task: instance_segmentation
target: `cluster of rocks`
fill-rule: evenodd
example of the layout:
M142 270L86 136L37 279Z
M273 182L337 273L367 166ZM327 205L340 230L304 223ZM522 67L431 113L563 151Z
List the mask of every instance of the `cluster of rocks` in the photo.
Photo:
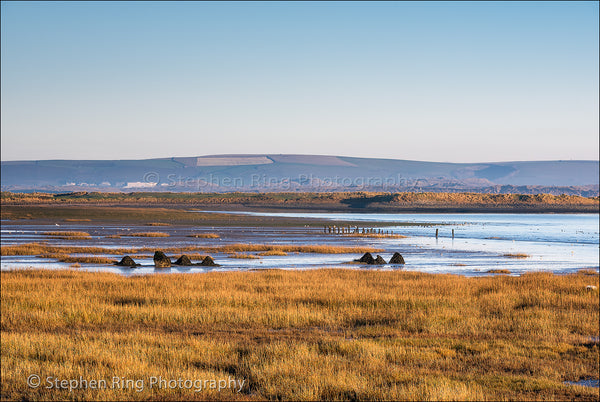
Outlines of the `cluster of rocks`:
M191 266L195 265L200 266L218 266L220 265L215 263L212 257L208 256L204 257L202 262L195 264L191 262L190 258L186 255L182 255L173 263L170 258L165 255L162 251L156 251L153 258L155 267L158 268L167 268L173 265L184 266ZM129 256L124 256L120 261L115 264L119 266L136 267L142 265L137 263Z
M136 263L135 262L130 256L124 256L121 260L121 261L115 264L121 266L134 267L141 265Z
M195 265L204 266L220 266L214 262L213 258L209 256L205 256L201 263L195 264L191 262L190 258L186 255L182 255L173 263L174 265L185 266L191 266ZM156 253L155 255L155 265L156 263Z
M383 265L388 264L379 254L375 259L371 254L372 253L366 252L361 258L353 261L363 263L369 265ZM405 264L403 256L399 252L395 252L389 262L389 264Z

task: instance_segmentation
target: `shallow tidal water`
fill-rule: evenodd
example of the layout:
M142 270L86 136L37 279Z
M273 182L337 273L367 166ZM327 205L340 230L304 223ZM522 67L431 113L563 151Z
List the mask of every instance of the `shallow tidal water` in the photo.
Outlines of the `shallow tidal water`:
M133 269L109 265L81 264L83 270L116 272L124 274L195 272L260 269L264 268L303 269L345 267L355 269L397 269L435 273L449 273L469 276L486 275L488 270L507 269L514 275L535 271L567 273L586 268L598 270L600 254L599 243L599 215L595 214L368 214L346 213L281 213L229 212L259 216L304 217L342 221L365 222L361 227L369 228L371 224L386 222L391 225L383 229L408 237L402 239L353 237L325 233L323 226L286 227L233 227L153 226L135 225L126 227L94 224L83 222L68 225L60 223L40 225L6 221L2 222L2 246L44 241L52 245L116 247L152 247L158 249L195 245L208 246L241 243L268 244L293 244L371 247L385 249L379 253L387 262L396 250L404 256L406 265L367 266L347 263L360 257L360 254L332 254L290 253L286 256L262 256L258 259L234 259L223 253L209 253L221 267L174 267L170 269L154 269L152 258L135 260L143 266ZM29 256L3 256L0 267L3 270L18 268L68 268L70 264ZM41 233L56 230L89 232L93 237L88 240L72 240L50 239ZM170 237L160 238L124 237L113 239L107 235L155 231L168 233ZM187 236L196 233L218 233L219 239L198 239ZM512 258L509 254L526 254L528 258ZM418 224L404 227L402 223ZM435 230L439 229L439 237L435 237ZM179 255L171 255L173 261Z

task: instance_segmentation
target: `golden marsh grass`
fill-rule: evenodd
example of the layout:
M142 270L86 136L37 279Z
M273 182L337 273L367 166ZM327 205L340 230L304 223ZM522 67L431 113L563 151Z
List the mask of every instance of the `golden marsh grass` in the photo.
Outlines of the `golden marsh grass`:
M486 271L486 273L503 274L509 274L511 273L510 270L504 269L493 269Z
M112 264L118 261L113 258L98 256L65 256L58 259L60 262L71 263L81 263L106 264Z
M66 204L113 204L122 205L126 204L145 205L192 205L196 206L248 204L258 207L280 207L284 205L288 208L332 208L341 209L350 206L363 208L373 206L379 208L442 208L507 209L516 210L521 209L554 210L559 209L577 211L577 210L593 212L598 211L599 197L540 194L535 195L517 194L502 194L464 193L410 192L397 193L381 192L286 193L164 193L160 192L127 194L121 193L88 193L84 195L77 194L56 196L52 194L36 193L21 193L1 192L2 205L57 205L62 207ZM152 218L152 221L165 220L171 222L173 217Z
M506 253L508 254L503 254L503 257L513 258L522 259L529 258L530 256L530 255L523 253Z
M1 272L1 395L6 400L212 399L327 400L598 400L598 389L563 384L583 378L598 378L599 354L598 344L599 318L598 290L588 291L585 286L598 286L598 275L578 274L559 276L541 272L518 277L502 276L473 278L394 271L337 270L229 272L223 273L154 275L125 277L114 274L71 271L24 270ZM26 387L26 376L34 373L59 378L111 378L115 376L146 380L149 376L226 379L230 376L246 381L241 393L160 389L128 390L54 390Z
M110 251L114 253L119 253L121 249L111 250L107 248L99 247L88 247L66 246L52 246L45 243L27 243L25 244L7 246L3 246L0 251L2 256L23 255L33 255L48 254L61 253L59 254L73 253L104 254Z
M49 232L43 232L42 235L51 237L55 239L76 240L82 240L91 239L91 235L87 232L65 231L51 231Z
M234 244L222 246L202 246L168 247L162 249L165 253L172 254L198 251L231 253L244 252L281 252L285 253L292 252L333 254L337 253L342 254L350 253L379 252L383 251L382 249L367 247L335 246L317 245L276 245L254 244ZM6 246L1 248L1 256L26 255L34 255L58 253L65 254L77 253L118 255L127 254L149 252L153 252L158 248L154 247L130 248L112 248L80 246L55 246L44 243L26 243L26 244Z
M287 256L288 254L287 252L278 250L272 250L268 251L260 252L256 255L263 256Z

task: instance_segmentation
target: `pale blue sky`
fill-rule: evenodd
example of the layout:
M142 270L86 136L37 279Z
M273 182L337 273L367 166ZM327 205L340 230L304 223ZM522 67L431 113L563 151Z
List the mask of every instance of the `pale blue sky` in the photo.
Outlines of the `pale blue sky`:
M249 3L175 2L1 2L2 160L59 159L127 159L231 153L304 153L457 162L569 159L598 159L599 57L598 2L416 2Z

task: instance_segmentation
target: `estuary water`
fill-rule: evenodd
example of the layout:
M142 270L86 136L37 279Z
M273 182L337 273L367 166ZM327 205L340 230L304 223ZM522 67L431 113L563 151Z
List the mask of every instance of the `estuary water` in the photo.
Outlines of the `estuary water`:
M584 269L598 270L600 254L599 214L375 214L341 213L280 213L201 211L262 216L301 217L335 221L360 222L359 228L367 228L386 223L383 229L407 238L372 238L330 234L322 226L286 227L217 227L167 226L158 228L142 225L118 226L99 226L93 223L61 224L26 224L10 221L2 222L2 246L36 242L46 242L54 245L116 247L153 247L157 249L195 245L207 247L238 243L265 244L293 244L371 247L384 250L378 253L387 261L396 250L404 256L406 265L365 266L349 263L361 254L334 254L290 253L285 256L258 256L254 259L235 259L224 253L209 253L221 267L174 267L170 269L155 269L151 257L135 259L143 266L133 269L109 265L81 264L80 269L95 271L109 271L130 274L260 269L265 268L302 269L342 267L356 269L399 269L435 273L450 273L470 276L477 275L488 275L490 270L507 270L513 275L536 271L566 273ZM34 256L2 256L1 270L19 268L68 268L69 264ZM93 237L87 240L50 239L42 234L46 231L86 231ZM127 237L127 232L158 231L170 234L165 238L147 238ZM217 239L196 239L188 235L208 232L220 234ZM115 239L115 234L124 235Z
M515 273L540 270L541 271L567 272L584 268L598 269L600 256L600 214L489 214L482 213L450 214L330 213L284 213L234 212L240 214L259 216L316 218L340 221L364 222L366 228L370 224L388 222L393 224L385 229L395 234L406 235L406 239L370 239L370 244L393 252L396 245L399 252L412 256L405 268L429 272L451 272L465 274L476 274L491 269L507 269ZM524 258L514 258L520 254L528 256ZM404 223L413 224L407 227ZM434 237L437 229L438 237Z

